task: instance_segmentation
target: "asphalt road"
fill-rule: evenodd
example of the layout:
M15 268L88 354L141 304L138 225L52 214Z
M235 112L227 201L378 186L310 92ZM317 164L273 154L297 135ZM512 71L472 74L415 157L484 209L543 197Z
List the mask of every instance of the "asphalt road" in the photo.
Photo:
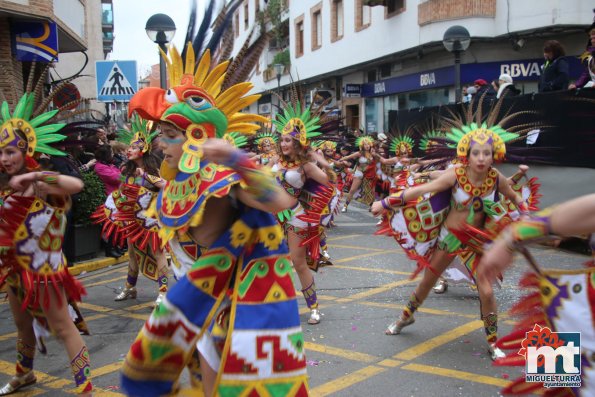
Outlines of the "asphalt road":
M321 323L313 326L306 324L308 312L303 299L299 300L306 345L311 394L319 396L497 396L501 387L522 374L520 368L493 367L486 351L486 344L479 312L478 294L466 285L451 285L446 294L440 295L431 294L416 316L417 322L398 336L384 336L384 330L395 318L415 287L416 281L408 279L413 266L391 239L372 235L376 221L362 206L352 205L346 214L341 214L337 220L338 227L329 231L329 244L334 266L323 268L315 275L323 317ZM97 396L123 396L119 386L119 368L131 342L150 313L157 286L146 279L139 279L139 294L135 301L114 302L113 298L124 283L127 270L126 263L79 276L89 292L81 307L93 334L85 338L91 354L93 380ZM73 382L65 352L56 340L47 342L49 352L47 356L38 355L35 362L39 383L18 396L60 396L72 393ZM0 304L0 383L4 384L14 372L15 329L6 301ZM501 336L511 330L513 322L506 318L506 310L525 293L517 287L518 280L528 267L517 257L516 265L506 276L502 289L495 293L503 319L500 323ZM549 248L535 247L532 251L543 268L578 268L588 257Z

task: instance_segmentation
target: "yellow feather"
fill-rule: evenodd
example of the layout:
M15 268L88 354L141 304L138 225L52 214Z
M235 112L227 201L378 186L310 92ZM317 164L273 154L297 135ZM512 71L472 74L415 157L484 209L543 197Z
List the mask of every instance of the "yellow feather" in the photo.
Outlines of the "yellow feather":
M170 50L170 55L172 62L172 67L174 71L175 75L173 82L170 82L171 86L180 84L184 72L183 67L183 61L180 54L177 49L177 48L172 46Z
M266 117L258 115L247 113L236 113L229 117L229 123L243 122L260 121L262 121L260 119L268 120Z
M239 132L245 134L252 134L261 128L260 126L256 124L246 123L236 123L232 124L229 124L227 130L227 131L232 132Z
M210 66L211 61L210 50L207 49L200 60L199 64L196 71L194 81L195 85L201 86L205 79L208 73Z
M228 116L237 112L253 103L258 99L258 95L253 95L241 98L234 102L228 105L229 106L220 107L221 111Z
M193 47L191 42L189 41L187 45L186 52L186 57L184 73L187 74L194 74L195 60L195 55Z
M224 75L230 61L226 61L214 67L209 73L202 85L203 88L210 92L210 88L214 85L221 75Z
M213 85L210 89L209 91L214 98L218 98L218 97L221 92L221 88L226 76L224 73ZM218 100L215 101L218 103Z
M231 101L248 93L253 86L251 82L243 82L245 83L240 83L233 86L229 88L217 97L217 102L218 106L225 106Z

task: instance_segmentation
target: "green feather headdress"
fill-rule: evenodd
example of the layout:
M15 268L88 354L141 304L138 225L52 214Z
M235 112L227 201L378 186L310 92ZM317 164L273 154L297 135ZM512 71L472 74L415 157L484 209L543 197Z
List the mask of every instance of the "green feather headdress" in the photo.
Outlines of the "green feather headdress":
M276 119L272 121L278 131L283 135L289 135L299 141L301 146L305 147L309 144L309 140L320 135L320 117L313 115L312 111L310 107L303 109L300 101L296 101L296 104L286 104L282 113L277 114Z
M42 113L31 119L34 112L35 97L33 93L26 93L20 98L11 116L9 106L5 100L1 107L2 125L0 135L0 148L7 146L14 146L25 151L27 157L33 157L34 153L44 153L50 155L63 156L67 154L50 146L52 144L64 140L67 136L57 133L67 124L61 123L43 125L48 121L54 117L59 111L58 109ZM15 131L20 130L27 140L25 142Z
M278 134L275 133L271 131L264 131L266 132L261 132L256 135L256 137L255 142L259 149L263 149L261 147L264 142L268 141L272 143L274 145L278 143Z
M415 142L408 134L402 134L397 136L392 139L389 146L389 150L397 155L404 155L411 156L414 146Z
M143 153L151 152L152 143L153 139L160 133L157 131L151 132L152 122L143 119L135 114L131 120L131 129L122 129L118 131L117 140L127 145L138 145Z

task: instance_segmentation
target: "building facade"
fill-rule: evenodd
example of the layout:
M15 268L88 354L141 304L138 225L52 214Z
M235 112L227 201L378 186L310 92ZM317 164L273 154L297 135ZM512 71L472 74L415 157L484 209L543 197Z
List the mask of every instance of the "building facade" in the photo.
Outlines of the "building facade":
M234 15L234 28L237 46L252 28L258 29L258 15L273 5L281 10L268 17L265 11L266 28L272 39L251 79L257 92L267 93L279 89L273 64L284 61L284 70L278 81L281 91L292 81L299 80L306 99L311 100L318 92L332 98L331 105L341 111L349 127L375 133L388 130L388 111L446 104L455 100L454 56L445 49L442 43L444 32L453 25L462 25L470 32L471 44L461 57L461 83L465 84L481 78L489 82L503 73L509 73L523 93L536 92L543 61L543 42L556 39L564 46L571 68L571 75L576 76L580 67L577 57L584 51L587 40L585 29L593 20L592 4L586 1L538 0L519 1L493 0L270 0L244 0ZM274 111L275 96L264 95L254 111L267 115ZM277 54L288 52L286 57Z
M50 71L49 82L61 80L78 73L90 76L72 82L82 97L91 98L96 97L94 77L95 60L104 59L108 48L111 52L111 44L102 39L105 33L110 31L110 27L103 26L102 18L105 14L104 8L112 9L111 0L0 0L0 69L0 87L5 93L7 101L13 105L17 99L17 92L22 91L33 66L35 77L51 61L55 64ZM81 55L84 51L88 54L88 65L83 69L85 56ZM113 32L113 13L111 15L111 32ZM36 63L31 62L31 57L36 57Z

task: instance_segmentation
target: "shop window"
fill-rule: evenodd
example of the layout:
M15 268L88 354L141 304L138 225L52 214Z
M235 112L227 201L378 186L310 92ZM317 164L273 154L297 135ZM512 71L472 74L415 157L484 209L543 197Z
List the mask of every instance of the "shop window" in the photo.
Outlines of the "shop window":
M405 11L405 0L386 0L385 5L386 3L385 10L385 19L396 15Z
M331 15L332 19L331 24L331 43L341 39L343 36L344 25L343 0L331 0Z

